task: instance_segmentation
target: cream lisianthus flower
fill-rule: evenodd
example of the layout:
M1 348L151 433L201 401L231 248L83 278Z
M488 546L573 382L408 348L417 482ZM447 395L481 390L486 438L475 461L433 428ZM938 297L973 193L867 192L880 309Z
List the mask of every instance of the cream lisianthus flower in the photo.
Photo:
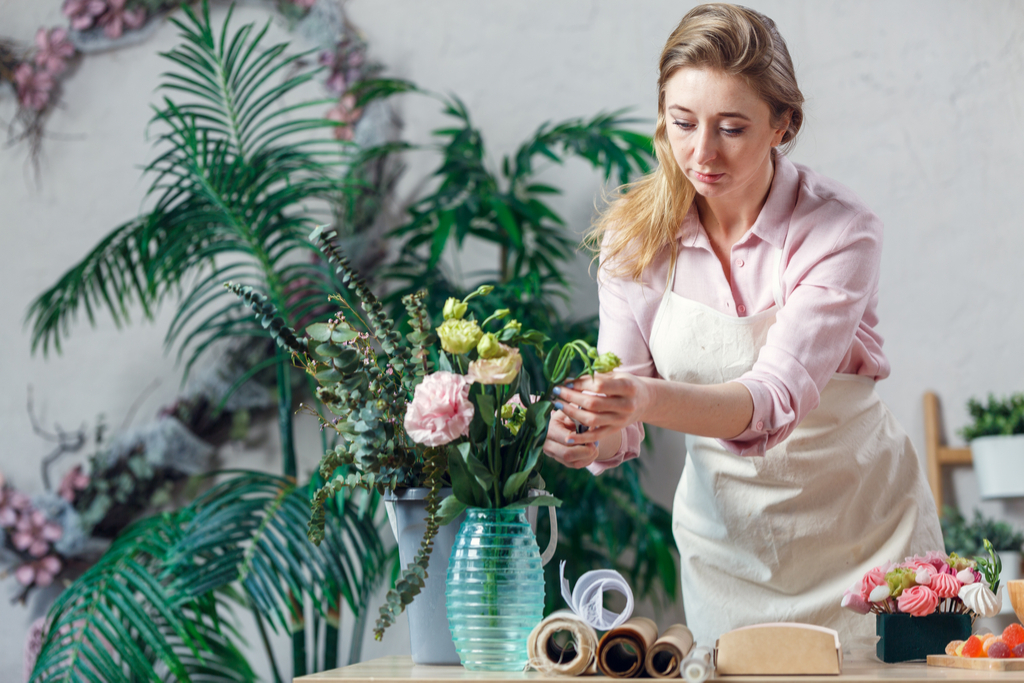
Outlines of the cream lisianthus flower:
M480 358L470 364L466 377L468 381L483 384L510 384L518 374L522 365L522 358L519 350L499 343L499 348L503 351L503 355L486 358Z
M476 347L483 333L476 320L469 320L453 318L448 318L437 329L443 350L449 353L460 355L468 352Z

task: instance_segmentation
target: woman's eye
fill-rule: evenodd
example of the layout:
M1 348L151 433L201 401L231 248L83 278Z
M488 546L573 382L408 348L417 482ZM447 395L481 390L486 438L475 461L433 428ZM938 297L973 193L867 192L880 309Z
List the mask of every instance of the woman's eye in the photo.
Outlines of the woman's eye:
M721 130L725 135L734 137L740 135L744 132L745 128L722 128Z
M695 128L695 124L689 122L683 121L677 121L679 120L673 122L676 126L684 130L691 130Z

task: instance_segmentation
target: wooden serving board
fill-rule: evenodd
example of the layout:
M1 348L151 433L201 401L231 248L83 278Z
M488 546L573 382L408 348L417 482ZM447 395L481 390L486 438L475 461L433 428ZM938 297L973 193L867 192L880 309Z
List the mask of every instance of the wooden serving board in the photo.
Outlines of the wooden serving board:
M927 655L927 665L932 666L988 671L1024 671L1024 658L1006 658L1002 659L988 658L975 658L944 655Z

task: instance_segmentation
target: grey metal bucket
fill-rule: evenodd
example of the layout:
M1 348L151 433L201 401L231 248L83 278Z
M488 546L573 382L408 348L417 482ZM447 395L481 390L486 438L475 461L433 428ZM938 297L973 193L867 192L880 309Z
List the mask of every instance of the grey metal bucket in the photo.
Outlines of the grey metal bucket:
M453 643L448 623L445 592L450 554L460 526L464 518L464 513L448 525L440 527L431 554L424 588L407 608L412 659L415 664L436 665L460 665L460 660ZM426 488L410 488L385 493L384 499L393 531L398 542L400 559L403 568L415 558L426 529L425 498L430 490ZM440 499L451 494L451 489L441 489Z

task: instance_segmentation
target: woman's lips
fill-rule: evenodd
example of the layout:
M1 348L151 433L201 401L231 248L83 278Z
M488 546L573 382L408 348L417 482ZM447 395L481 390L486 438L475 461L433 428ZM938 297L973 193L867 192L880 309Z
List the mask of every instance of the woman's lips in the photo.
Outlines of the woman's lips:
M715 183L725 175L724 173L710 174L705 174L694 170L693 173L695 178L701 182L706 183Z

